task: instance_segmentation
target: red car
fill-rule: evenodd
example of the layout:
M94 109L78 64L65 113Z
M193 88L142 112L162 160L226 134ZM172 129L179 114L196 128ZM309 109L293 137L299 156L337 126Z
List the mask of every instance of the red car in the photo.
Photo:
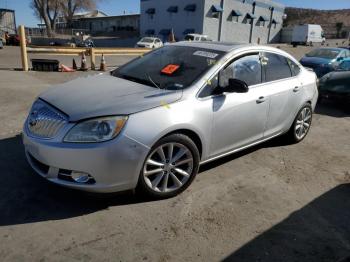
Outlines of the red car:
M10 34L6 44L8 45L19 46L20 44L20 36L17 34ZM29 42L27 38L26 39L26 44L30 43Z

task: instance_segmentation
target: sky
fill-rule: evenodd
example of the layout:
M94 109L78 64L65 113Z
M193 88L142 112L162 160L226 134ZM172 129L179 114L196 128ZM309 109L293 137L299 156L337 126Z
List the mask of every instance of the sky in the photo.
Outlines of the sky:
M27 26L36 26L39 22L35 17L32 11L29 6L30 0L0 0L0 8L4 8L13 9L16 11L16 19L17 25L23 24ZM307 8L322 9L341 9L350 8L350 0L274 0L287 6ZM140 0L102 0L98 7L98 9L110 15L116 15L123 14L124 10L127 13L138 13L140 8Z

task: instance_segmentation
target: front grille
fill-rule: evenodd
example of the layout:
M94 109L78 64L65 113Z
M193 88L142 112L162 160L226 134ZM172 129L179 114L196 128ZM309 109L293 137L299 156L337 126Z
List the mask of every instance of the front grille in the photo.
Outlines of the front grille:
M30 134L36 137L49 139L54 137L59 131L67 122L67 118L61 113L47 104L40 100L39 100L34 103L32 108L28 117L27 126Z

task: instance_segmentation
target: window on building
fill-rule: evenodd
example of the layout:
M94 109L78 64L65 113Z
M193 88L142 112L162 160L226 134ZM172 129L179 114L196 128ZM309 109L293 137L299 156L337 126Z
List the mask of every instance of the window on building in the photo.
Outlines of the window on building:
M252 24L256 18L253 14L249 13L247 13L242 22L242 23L247 24Z
M275 30L277 28L277 24L279 24L279 22L277 22L274 18L272 21L272 25Z
M223 13L224 10L223 9L220 5L213 5L211 8L211 13L213 18L219 18L221 13Z
M232 10L231 14L232 18L232 21L237 22L239 21L239 17L242 16L242 13L237 10Z
M184 9L185 11L190 12L195 12L196 10L196 4L191 4L187 5Z
M268 21L268 18L264 17L265 16L260 16L256 24L257 26L264 27L266 22Z
M166 10L170 13L178 13L178 6L171 6Z
M263 64L265 72L265 82L269 82L288 78L292 77L292 71L290 66L287 60L288 59L283 56L279 55L270 53L264 53L263 56Z
M145 13L148 14L149 18L152 19L153 19L155 12L156 14L156 9L154 8L150 8L148 9L147 9Z

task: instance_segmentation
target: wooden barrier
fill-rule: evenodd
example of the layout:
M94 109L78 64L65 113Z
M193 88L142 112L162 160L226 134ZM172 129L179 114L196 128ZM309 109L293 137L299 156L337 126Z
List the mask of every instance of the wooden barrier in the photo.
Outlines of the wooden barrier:
M22 67L23 71L27 71L29 70L28 63L27 49L26 44L25 29L23 25L22 24L19 28L20 36L21 49L21 53Z
M23 71L28 71L28 53L36 54L57 55L74 55L78 56L85 52L85 56L90 56L91 69L94 70L96 69L96 56L108 55L109 56L139 56L144 54L150 51L152 49L142 48L95 48L73 47L61 47L43 46L37 47L31 46L27 47L26 44L24 27L22 24L19 29L21 36L21 53L22 65Z

